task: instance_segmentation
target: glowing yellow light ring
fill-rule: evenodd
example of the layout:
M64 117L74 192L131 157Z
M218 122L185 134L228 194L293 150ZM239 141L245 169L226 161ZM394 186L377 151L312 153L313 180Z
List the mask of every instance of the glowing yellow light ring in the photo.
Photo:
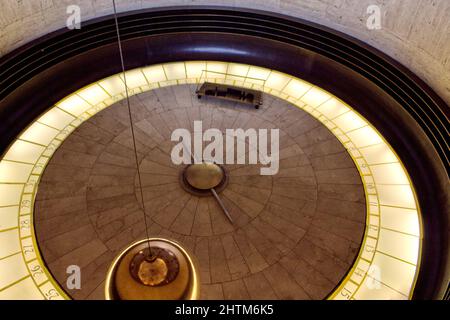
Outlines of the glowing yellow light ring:
M133 95L164 86L197 83L207 81L246 87L263 91L287 101L312 115L328 128L346 148L353 160L361 176L366 196L367 210L366 228L362 245L354 265L335 291L330 295L329 299L408 299L412 295L419 267L422 236L420 210L411 181L400 159L379 133L363 118L342 101L323 90L297 78L272 70L248 65L211 61L192 61L162 64L130 70L126 73L129 95ZM15 141L1 159L0 164L0 275L0 299L64 299L68 297L51 276L40 256L32 226L34 200L41 175L51 156L76 127L105 108L125 98L125 90L122 75L118 74L99 81L83 88L62 100L28 127Z

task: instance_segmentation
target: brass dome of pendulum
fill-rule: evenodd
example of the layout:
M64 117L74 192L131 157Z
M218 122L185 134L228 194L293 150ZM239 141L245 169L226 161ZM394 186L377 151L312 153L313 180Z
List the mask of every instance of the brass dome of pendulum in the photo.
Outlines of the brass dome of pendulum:
M187 300L198 299L200 283L197 265L192 255L176 241L162 238L152 238L148 237L148 231L139 165L128 91L125 89L135 155L140 192L143 208L145 226L147 238L133 243L119 253L112 263L107 273L105 284L105 299L110 300L173 300L180 299ZM115 1L113 0L114 11L119 50L125 86L127 88L124 64Z
M108 271L105 286L105 296L107 300L193 300L199 298L199 282L198 269L195 261L191 254L178 243L169 239L157 238L150 238L137 241L124 250L116 257Z
M203 162L202 163L194 164L187 166L184 172L184 176L188 183L193 187L202 190L210 190L211 188L215 188L221 183L224 178L224 172L222 168L218 165L213 163Z

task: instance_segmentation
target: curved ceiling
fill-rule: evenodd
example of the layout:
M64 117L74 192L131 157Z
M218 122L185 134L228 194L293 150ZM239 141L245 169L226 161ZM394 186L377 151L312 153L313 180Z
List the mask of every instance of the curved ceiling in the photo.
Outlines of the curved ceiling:
M449 104L450 101L450 21L446 18L450 13L450 2L446 0L411 1L405 0L394 0L378 3L381 10L381 30L370 30L365 26L368 18L367 8L377 2L372 0L354 0L350 1L334 0L272 0L268 1L248 0L117 0L119 12L155 7L183 5L218 5L228 7L235 7L259 9L298 17L330 27L357 38L384 52L406 66L425 81ZM67 5L77 4L81 7L82 21L111 14L113 10L111 0L83 0L63 1L36 0L32 1L7 1L3 4L0 14L0 57L26 43L50 32L64 27L68 16L66 12Z

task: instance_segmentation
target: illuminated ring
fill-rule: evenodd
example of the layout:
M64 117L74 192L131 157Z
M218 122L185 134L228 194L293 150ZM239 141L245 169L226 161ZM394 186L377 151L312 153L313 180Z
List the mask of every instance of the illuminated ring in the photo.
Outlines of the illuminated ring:
M341 142L348 151L360 173L365 190L367 209L366 229L361 249L351 270L329 298L334 299L411 299L419 267L422 236L420 210L410 178L399 158L382 136L361 116L342 101L323 90L297 78L273 70L246 65L213 61L193 61L162 64L130 70L126 72L129 95L133 95L164 86L198 83L205 80L262 90L295 105L313 116L328 128ZM125 98L124 82L120 73L87 86L62 100L31 124L10 147L0 162L0 200L1 218L16 223L19 227L3 230L0 235L1 250L2 256L8 256L2 260L0 272L5 280L16 278L9 286L0 291L0 298L43 298L68 298L63 290L59 287L46 268L39 254L33 229L33 203L40 177L54 152L76 127L103 109ZM207 76L200 79L203 70L210 71L214 77ZM244 77L244 81L233 80L236 75Z

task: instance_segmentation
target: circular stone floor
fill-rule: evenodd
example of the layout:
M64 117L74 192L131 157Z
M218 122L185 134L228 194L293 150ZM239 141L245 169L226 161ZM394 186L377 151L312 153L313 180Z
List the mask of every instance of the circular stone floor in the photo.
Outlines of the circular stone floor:
M279 99L264 95L264 105L259 109L210 98L198 100L194 94L195 86L184 85L157 89L131 98L150 236L163 236L177 240L194 253L199 263L201 280L201 299L323 299L337 286L351 266L358 252L364 231L366 214L364 192L359 174L350 157L338 140L323 125L303 111ZM35 228L43 259L56 279L73 299L103 299L105 274L115 255L131 242L145 237L145 230L127 108L125 102L120 102L104 110L81 125L61 146L51 160L40 183L35 206ZM203 129L252 128L280 128L280 170L275 176L263 176L259 174L260 165L224 165L229 174L229 185L219 194L235 221L234 225L230 224L213 197L198 197L187 192L180 186L179 175L184 166L171 163L170 152L175 143L170 141L172 130L185 127L193 132L193 120L203 120ZM81 290L69 290L66 286L68 265L78 265L81 269Z

